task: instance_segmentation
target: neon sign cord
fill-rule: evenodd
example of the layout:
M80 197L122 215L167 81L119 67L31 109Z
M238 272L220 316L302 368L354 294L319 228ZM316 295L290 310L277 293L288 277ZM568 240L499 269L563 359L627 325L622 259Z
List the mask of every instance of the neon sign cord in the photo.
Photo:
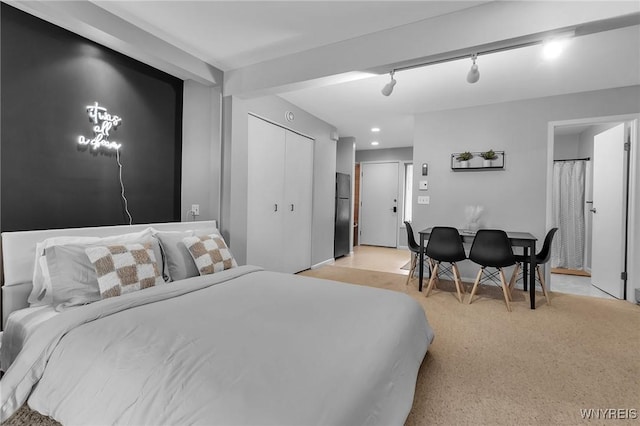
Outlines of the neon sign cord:
M128 209L128 202L125 195L125 191L122 176L122 169L123 167L120 161L120 158L119 149L116 149L116 157L117 163L119 167L119 178L121 189L121 196L124 202L125 210L126 213L129 219L129 225L132 225L132 217Z

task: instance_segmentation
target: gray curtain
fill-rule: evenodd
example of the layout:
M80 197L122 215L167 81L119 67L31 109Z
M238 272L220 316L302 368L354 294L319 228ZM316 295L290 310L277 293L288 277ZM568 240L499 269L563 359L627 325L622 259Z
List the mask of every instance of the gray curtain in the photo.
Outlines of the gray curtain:
M553 243L551 262L551 267L555 267L580 270L584 269L585 233L585 180L586 160L573 160L571 161L558 161L554 163L553 178L553 210L554 226L559 228Z

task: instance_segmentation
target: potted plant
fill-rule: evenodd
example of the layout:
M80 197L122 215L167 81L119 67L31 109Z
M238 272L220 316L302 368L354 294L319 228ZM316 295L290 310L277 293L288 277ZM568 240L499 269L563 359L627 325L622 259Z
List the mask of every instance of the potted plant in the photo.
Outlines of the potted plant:
M460 167L463 168L467 168L469 165L469 160L474 156L468 151L460 153L457 157L456 160L460 162Z
M483 167L491 167L492 161L492 160L497 158L497 154L491 149L489 151L483 152L480 154L483 159Z

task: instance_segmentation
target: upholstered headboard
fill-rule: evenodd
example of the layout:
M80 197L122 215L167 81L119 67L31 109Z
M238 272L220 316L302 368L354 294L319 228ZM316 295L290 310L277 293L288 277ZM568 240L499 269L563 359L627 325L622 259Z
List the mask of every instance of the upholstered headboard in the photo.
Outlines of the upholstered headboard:
M48 238L63 236L92 236L103 237L141 231L149 227L164 231L174 231L208 229L216 227L216 220L210 221L182 222L94 227L28 231L5 232L1 234L1 239L2 297L2 324L3 328L9 314L14 311L28 306L27 300L32 288L31 282L33 275L36 244Z

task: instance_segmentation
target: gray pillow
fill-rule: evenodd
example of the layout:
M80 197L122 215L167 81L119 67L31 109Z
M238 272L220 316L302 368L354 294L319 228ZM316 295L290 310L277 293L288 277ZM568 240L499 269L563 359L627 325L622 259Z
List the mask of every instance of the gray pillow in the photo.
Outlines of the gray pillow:
M60 246L53 246L46 249L45 254L51 282L53 307L65 307L81 305L101 300L100 290L94 266L85 252L86 248L96 246L101 244L72 244ZM154 254L160 270L162 269L162 257L159 242L153 236L140 241L140 243L151 243Z
M171 281L176 281L200 275L191 255L183 242L184 237L197 236L212 234L219 234L218 230L214 228L195 231L155 231L154 236L159 239L168 271Z

